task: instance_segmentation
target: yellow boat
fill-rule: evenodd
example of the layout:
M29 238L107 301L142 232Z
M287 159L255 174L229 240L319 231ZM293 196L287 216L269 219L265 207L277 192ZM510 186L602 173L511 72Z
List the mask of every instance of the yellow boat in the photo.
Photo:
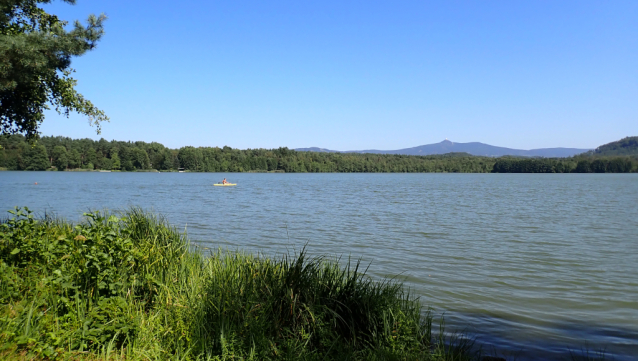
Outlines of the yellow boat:
M231 183L221 184L223 183L219 183L215 184L212 185L216 186L236 186L236 184Z

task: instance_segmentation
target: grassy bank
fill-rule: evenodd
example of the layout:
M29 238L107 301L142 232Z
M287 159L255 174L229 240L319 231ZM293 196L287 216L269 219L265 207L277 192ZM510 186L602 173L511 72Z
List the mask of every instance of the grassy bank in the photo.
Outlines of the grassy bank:
M468 360L479 356L469 351L470 343L445 340L439 327L432 327L432 318L404 289L401 284L390 280L375 281L366 276L359 264L341 264L321 258L310 258L304 252L275 259L235 252L218 251L206 256L192 250L186 237L157 216L134 209L119 215L100 213L86 214L86 222L76 225L54 220L36 220L26 209L16 210L0 227L0 357L11 359L47 358L69 359L169 359L174 360L220 359L391 360Z

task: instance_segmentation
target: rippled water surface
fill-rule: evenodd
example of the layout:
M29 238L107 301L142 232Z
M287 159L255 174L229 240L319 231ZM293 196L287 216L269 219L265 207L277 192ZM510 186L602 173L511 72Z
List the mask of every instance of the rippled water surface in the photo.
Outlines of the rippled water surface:
M0 172L0 209L6 210L23 204L40 213L49 212L76 221L81 213L90 209L121 209L134 204L166 215L171 223L186 229L191 239L207 247L228 247L273 255L307 246L312 254L349 255L372 263L369 273L375 277L399 274L424 303L445 314L447 329L463 329L502 354L518 356L517 360L559 358L586 347L592 350L603 348L617 360L635 360L638 353L638 175L630 174L319 174L251 174ZM235 187L212 187L224 177L239 185Z

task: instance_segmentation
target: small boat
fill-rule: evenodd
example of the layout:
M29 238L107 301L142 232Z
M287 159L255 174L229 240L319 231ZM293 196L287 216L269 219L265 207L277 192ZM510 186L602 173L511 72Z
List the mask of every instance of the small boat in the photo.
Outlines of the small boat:
M212 184L215 186L236 186L236 184L230 183L223 184L221 183Z

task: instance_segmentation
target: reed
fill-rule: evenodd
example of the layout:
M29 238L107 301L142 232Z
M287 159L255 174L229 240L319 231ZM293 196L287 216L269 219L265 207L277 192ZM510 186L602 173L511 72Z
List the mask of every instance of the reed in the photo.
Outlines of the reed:
M434 332L432 316L397 280L372 280L359 262L308 256L305 250L276 259L244 253L219 250L204 255L162 217L134 208L119 214L96 212L85 214L85 221L76 225L48 218L36 220L27 208L12 211L12 217L0 224L0 356L6 359L58 359L249 360L463 360L478 359L480 355L472 351L472 343L462 338L445 338L442 325Z

